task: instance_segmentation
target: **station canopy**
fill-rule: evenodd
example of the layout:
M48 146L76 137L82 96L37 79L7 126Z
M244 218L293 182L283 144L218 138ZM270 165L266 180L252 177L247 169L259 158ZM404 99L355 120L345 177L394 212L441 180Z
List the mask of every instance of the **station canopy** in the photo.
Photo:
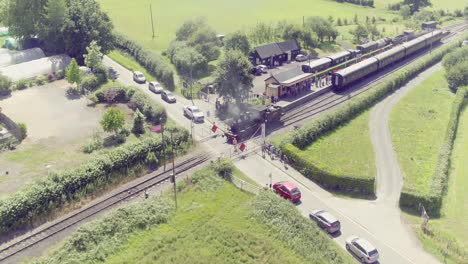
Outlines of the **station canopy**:
M15 52L3 53L0 54L0 68L3 67L7 67L12 65L26 62L43 58L45 57L45 55L41 48L32 48L34 49L29 49Z
M4 75L12 79L12 81L17 81L23 79L27 79L36 77L42 75L63 70L67 68L71 61L71 58L67 55L56 55L52 56L13 65L6 67L0 68L0 72Z

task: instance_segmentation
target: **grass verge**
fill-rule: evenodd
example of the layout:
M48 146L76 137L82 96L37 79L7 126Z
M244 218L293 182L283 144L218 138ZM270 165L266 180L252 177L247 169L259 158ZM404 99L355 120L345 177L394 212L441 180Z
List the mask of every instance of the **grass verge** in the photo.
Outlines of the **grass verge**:
M437 163L438 155L441 145L443 142L454 96L449 90L444 75L444 71L440 70L413 89L397 104L391 113L390 120L390 130L393 143L404 177L404 184L410 188L424 193L428 192Z

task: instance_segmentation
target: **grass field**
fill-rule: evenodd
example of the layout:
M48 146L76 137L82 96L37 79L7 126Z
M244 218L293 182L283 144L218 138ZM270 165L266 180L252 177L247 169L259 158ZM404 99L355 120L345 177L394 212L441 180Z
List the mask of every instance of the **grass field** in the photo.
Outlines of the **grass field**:
M412 189L420 191L424 193L428 191L437 162L438 153L445 135L454 95L449 91L444 75L444 71L441 70L436 73L411 90L394 108L391 113L390 120L390 127L393 144L398 157L398 161L403 173L404 180L404 184Z
M419 229L420 219L413 216L408 216L417 231L418 236L422 241L426 249L443 261L447 246L450 242L447 258L447 263L464 263L468 263L468 194L466 190L468 187L468 161L468 109L465 105L460 117L454 148L451 158L451 166L448 191L443 203L442 217L438 219L433 219L429 221L429 229L433 233L429 234L424 233Z
M141 203L129 206L118 213L89 224L43 258L32 263L135 263L135 259L140 263L237 263L325 263L330 260L323 257L329 254L334 255L334 263L351 263L351 257L340 249L315 225L305 218L288 202L271 193L255 196L240 190L230 183L220 178L213 169L207 167L194 173L191 180L179 183L178 186L184 186L178 194L178 210L174 212L148 210L152 216L144 216L145 208L156 202L160 199L153 198ZM294 241L287 241L277 238L285 233L294 237ZM263 207L270 208L269 203L274 203L276 207L274 216ZM285 228L284 223L292 220L296 223L290 228ZM172 206L172 193L166 193L171 199L162 200ZM233 174L243 178L247 177L235 169ZM285 215L290 216L288 220L276 222ZM270 223L265 223L269 218L274 226L270 228ZM167 219L162 221L157 221L158 217ZM128 213L128 221L123 220ZM263 212L268 215L258 215ZM319 254L313 251L320 250ZM124 232L119 229L129 230Z
M346 125L335 130L330 134L323 137L316 141L304 150L308 156L308 160L320 169L332 174L339 175L351 175L366 178L374 178L376 173L374 154L369 132L369 124L370 112L367 111L351 121ZM280 142L282 137L274 138L274 142Z

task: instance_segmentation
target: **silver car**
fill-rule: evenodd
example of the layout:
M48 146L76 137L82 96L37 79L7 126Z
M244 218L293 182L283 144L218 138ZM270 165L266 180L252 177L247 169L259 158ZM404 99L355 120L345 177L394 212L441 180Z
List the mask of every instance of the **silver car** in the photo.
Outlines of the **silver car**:
M309 215L309 217L316 222L318 226L324 229L329 233L334 233L340 230L340 221L334 216L330 213L324 210L319 209L312 211Z
M346 249L350 251L356 255L360 260L363 263L373 263L377 261L379 257L379 254L376 248L368 241L362 238L360 238L356 236L353 236L346 239Z
M135 71L133 74L133 80L138 83L145 83L146 81L146 79L143 73L139 71Z
M161 93L161 98L167 102L171 103L175 103L176 102L176 98L174 94L169 91L165 90L164 89Z
M200 111L197 106L185 106L183 109L185 115L191 119L195 122L203 122L204 120L204 116L203 112Z
M152 81L150 82L149 83L149 90L157 94L162 92L163 91L163 87L157 82L156 81Z

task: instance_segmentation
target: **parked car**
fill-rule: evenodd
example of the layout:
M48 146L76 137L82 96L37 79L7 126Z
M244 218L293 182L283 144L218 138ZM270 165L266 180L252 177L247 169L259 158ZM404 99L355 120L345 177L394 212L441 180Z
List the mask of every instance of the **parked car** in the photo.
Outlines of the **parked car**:
M251 74L256 75L254 76L258 76L262 75L262 70L257 66L251 69Z
M118 78L119 77L119 73L116 70L111 67L108 69L109 77L114 80Z
M462 46L464 46L468 45L468 40L463 40L462 44L460 45Z
M308 59L306 55L300 54L298 54L295 59L296 61L301 62L306 61Z
M133 74L133 80L138 83L145 83L146 81L146 79L143 73L138 71L135 71Z
M197 106L185 106L183 109L184 114L195 122L203 122L204 120L204 116L203 112L199 110Z
M174 94L169 91L163 90L161 93L161 98L167 102L171 103L175 103L176 102L176 98Z
M149 83L149 90L157 94L162 92L163 91L163 87L157 82L156 81L152 81L150 82Z
M296 203L300 201L301 197L301 193L299 189L292 183L284 181L280 182L278 182L273 185L273 188L274 192L278 194L282 197L294 203Z
M346 239L346 249L350 251L358 257L362 263L373 263L377 261L379 257L379 254L376 248L368 241L362 238L360 238L356 236L353 236Z
M269 68L265 65L257 65L256 68L257 68L263 73L267 73L268 69Z
M316 222L318 226L324 229L329 233L334 233L340 230L340 221L334 216L330 213L326 211L321 209L316 209L318 210L313 210L309 215L310 218Z
M79 68L84 75L92 74L92 72L91 68L84 66L80 66Z

